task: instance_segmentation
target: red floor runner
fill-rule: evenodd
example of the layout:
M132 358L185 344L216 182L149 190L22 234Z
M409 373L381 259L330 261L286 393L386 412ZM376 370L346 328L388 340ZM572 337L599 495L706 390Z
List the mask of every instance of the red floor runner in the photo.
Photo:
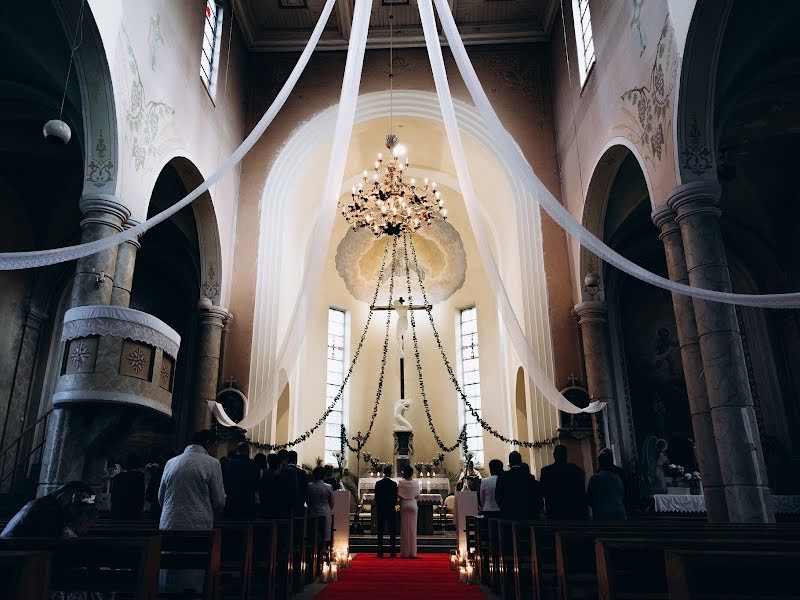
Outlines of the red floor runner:
M379 559L375 555L359 554L354 559L351 567L341 572L337 583L327 585L316 598L322 600L328 600L364 598L366 600L409 600L427 598L433 600L450 599L485 599L484 595L477 585L465 585L457 583L457 574L449 569L449 554L422 554L416 559L387 558Z

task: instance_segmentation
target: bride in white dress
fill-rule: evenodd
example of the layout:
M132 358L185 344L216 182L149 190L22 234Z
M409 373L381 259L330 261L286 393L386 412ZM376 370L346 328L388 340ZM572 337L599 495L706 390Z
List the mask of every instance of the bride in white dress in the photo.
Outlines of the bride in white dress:
M421 492L419 482L412 480L413 469L409 466L405 466L400 470L403 478L398 484L398 496L400 500L400 511L401 523L400 532L401 536L400 551L400 556L404 558L417 558L417 522L418 510L417 499Z

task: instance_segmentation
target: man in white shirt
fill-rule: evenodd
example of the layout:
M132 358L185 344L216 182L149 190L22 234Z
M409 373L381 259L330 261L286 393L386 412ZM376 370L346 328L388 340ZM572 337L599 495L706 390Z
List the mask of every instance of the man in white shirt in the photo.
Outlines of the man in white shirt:
M503 464L501 460L493 459L489 463L490 476L481 480L479 495L479 506L483 515L487 518L499 518L500 509L495 497L497 478L503 470Z

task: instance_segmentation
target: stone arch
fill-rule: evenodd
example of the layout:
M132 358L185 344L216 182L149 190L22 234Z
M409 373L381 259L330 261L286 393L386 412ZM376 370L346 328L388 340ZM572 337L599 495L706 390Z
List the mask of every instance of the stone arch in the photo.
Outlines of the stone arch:
M616 137L606 143L596 159L586 190L583 208L582 222L583 226L602 240L604 236L604 227L611 189L615 181L620 168L629 155L635 157L646 183L650 204L654 206L653 188L643 158L634 144L626 138ZM601 300L605 298L603 261L596 257L592 252L580 246L580 275L578 283L581 291L582 300ZM588 273L596 273L600 278L600 289L592 296L584 284L584 279Z
M119 139L112 79L105 49L89 3L81 0L64 0L53 4L63 26L66 37L71 44L82 11L82 40L74 55L73 69L79 85L83 110L84 169L83 196L116 198L120 188L118 173L119 165Z
M675 148L676 172L680 183L688 183L692 181L717 181L714 121L715 80L722 41L734 0L698 0L694 11L686 40L678 85L678 101L675 106Z
M321 141L330 138L336 111L335 105L316 114L292 132L278 152L266 178L262 198L260 235L258 253L259 258L249 383L248 389L253 393L265 381L269 363L275 358L279 345L277 321L280 301L282 250L287 207L291 201L291 189L312 151ZM498 260L499 267L518 268L524 275L520 278L522 282L520 319L543 364L552 377L554 369L548 298L536 290L547 289L542 247L541 218L538 207L527 188L523 174L506 165L495 140L486 128L476 109L464 102L455 101L455 109L461 132L482 146L500 165L507 180L513 204L509 210L513 211L519 252L513 259L518 265L504 265ZM441 123L442 117L436 94L417 90L394 90L393 113L398 116L415 117ZM386 117L389 111L390 95L387 91L359 95L355 118L355 124ZM490 214L486 224L497 241L501 239L493 229ZM557 413L553 410L552 418L547 418L548 423L557 424ZM507 421L511 427L511 414L506 412ZM507 388L503 395L510 398L512 394Z
M216 307L220 304L222 289L222 252L218 224L215 210L210 190L206 192L193 201L191 205L196 224L201 265L201 273L200 296L209 298ZM199 186L205 179L195 162L184 153L179 152L168 155L162 162L162 166L155 173L160 173L167 165L171 165L177 172L187 190L192 190ZM151 192L148 196L148 203L152 193L152 187ZM153 181L154 188L157 177Z

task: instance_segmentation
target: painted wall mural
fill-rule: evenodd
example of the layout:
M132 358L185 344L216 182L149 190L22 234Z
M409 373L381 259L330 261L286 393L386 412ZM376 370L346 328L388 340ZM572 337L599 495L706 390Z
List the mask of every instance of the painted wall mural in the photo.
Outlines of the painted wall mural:
M633 13L630 28L635 29L638 35L638 41L640 48L640 58L642 57L647 47L644 34L642 30L641 16L642 14L642 7L644 3L644 0L633 0Z
M158 53L157 52L159 44L163 46L164 42L161 32L160 25L160 14L157 14L151 18L148 34L148 42L150 67L152 71L156 71Z
M164 148L162 132L170 124L175 113L175 109L164 100L151 100L148 95L143 82L134 50L127 31L123 27L122 32L125 43L127 54L126 64L129 77L127 96L123 99L123 104L127 122L132 138L130 145L134 166L137 171L144 171L150 159L155 158L163 154Z
M620 97L622 104L621 109L627 120L617 125L614 129L623 130L625 136L635 143L640 150L646 162L653 166L662 159L665 144L672 122L672 112L671 108L676 81L679 58L675 45L675 38L667 18L664 23L656 49L656 54L650 76L650 81L646 84L628 89Z

